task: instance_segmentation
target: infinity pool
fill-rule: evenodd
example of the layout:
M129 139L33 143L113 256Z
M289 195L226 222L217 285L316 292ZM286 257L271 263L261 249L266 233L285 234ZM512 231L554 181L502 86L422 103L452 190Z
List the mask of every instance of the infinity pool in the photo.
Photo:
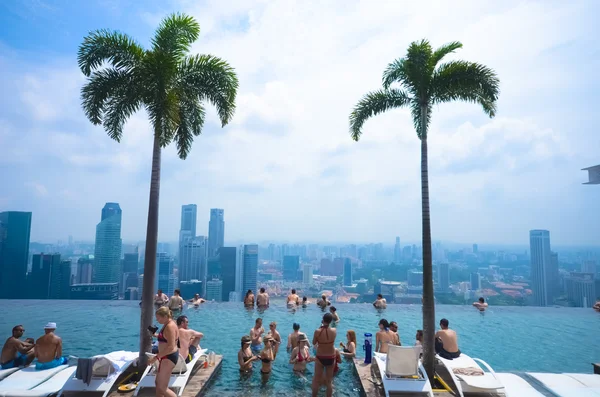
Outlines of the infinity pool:
M600 344L596 341L600 327L600 314L590 309L515 307L492 307L482 315L470 306L439 305L436 309L436 317L449 319L451 327L458 332L460 349L469 355L482 358L498 371L577 372L588 373L592 370L590 363L600 361ZM274 303L267 311L247 310L239 303L207 303L197 309L188 309L184 312L190 319L190 327L205 333L201 346L224 355L224 362L216 380L207 391L208 396L265 396L309 396L312 366L304 377L295 376L287 362L289 355L282 350L275 361L270 379L264 384L257 369L250 377L241 377L237 365L237 355L241 336L248 333L257 317L262 317L266 328L271 321L276 321L283 340L292 330L292 323L298 322L311 339L313 330L318 327L323 313L314 305L294 311L287 310L283 303ZM0 301L5 308L0 319L0 336L8 338L14 325L23 324L26 331L24 336L37 338L42 335L44 324L50 321L58 322L57 334L63 338L65 355L88 356L118 350L138 350L139 312L138 302L126 301ZM416 330L421 328L421 307L414 305L391 305L380 313L369 304L338 304L337 308L341 321L338 326L338 345L348 329L354 329L359 337L359 354L362 354L362 335L366 332L376 332L379 318L398 321L402 343L412 345ZM360 387L349 362L344 362L335 381L335 396L355 396Z

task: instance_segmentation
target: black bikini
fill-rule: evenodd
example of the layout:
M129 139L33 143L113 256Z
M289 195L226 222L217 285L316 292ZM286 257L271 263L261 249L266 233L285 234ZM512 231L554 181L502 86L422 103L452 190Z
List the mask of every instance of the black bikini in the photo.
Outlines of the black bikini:
M170 354L160 357L159 358L159 371L160 369L160 365L162 361L162 360L167 359L171 361L176 365L179 359L179 352L178 350ZM168 343L167 339L164 337L164 333L163 333L168 323L163 326L163 327L157 337L158 342L161 343ZM177 348L180 348L179 338L178 340L177 338Z

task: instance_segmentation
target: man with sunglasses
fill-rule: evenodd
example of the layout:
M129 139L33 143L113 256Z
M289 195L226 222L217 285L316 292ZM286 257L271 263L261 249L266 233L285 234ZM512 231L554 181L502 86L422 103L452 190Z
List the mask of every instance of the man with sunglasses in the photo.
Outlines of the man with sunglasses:
M12 328L12 336L7 339L2 349L0 363L1 361L1 368L6 369L30 365L29 364L33 361L35 357L34 344L25 342L20 340L25 331L24 327L22 325L18 325Z

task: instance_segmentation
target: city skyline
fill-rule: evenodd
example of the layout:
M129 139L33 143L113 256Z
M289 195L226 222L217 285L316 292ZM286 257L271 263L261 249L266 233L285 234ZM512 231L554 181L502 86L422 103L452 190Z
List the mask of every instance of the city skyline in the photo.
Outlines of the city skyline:
M123 240L144 240L146 226L151 130L142 111L126 125L122 143L112 142L103 130L89 124L81 111L79 90L85 80L76 66L76 48L90 29L116 27L145 43L161 17L174 9L198 17L202 34L193 52L219 54L235 67L241 80L236 113L230 125L221 130L213 111L208 111L203 135L197 138L185 163L176 158L174 146L164 149L159 226L160 240L177 241L181 204L198 204L198 225L207 225L209 208L226 208L228 240L262 241L278 237L291 241L387 241L398 235L404 241L420 240L420 181L417 140L408 111L396 111L367 123L361 143L351 142L348 132L348 113L363 93L380 86L381 69L403 53L408 43L427 36L435 47L456 39L465 45L456 58L483 62L496 70L502 81L497 119L487 121L474 105L458 104L436 107L430 134L430 178L433 239L463 242L525 244L530 228L552 230L553 244L584 245L596 243L600 225L591 213L598 196L594 186L583 186L586 176L580 169L598 163L596 126L600 118L591 106L598 101L594 68L600 48L593 17L600 7L595 1L524 4L514 1L484 4L411 4L305 3L286 13L285 2L240 2L233 4L195 4L174 0L168 10L158 0L112 8L108 2L94 1L67 6L36 7L32 1L0 3L0 15L6 27L0 35L3 95L0 110L0 211L32 211L31 241L46 241L57 235L92 240L98 209L106 202L119 202L123 210ZM307 34L300 42L297 37L298 30Z

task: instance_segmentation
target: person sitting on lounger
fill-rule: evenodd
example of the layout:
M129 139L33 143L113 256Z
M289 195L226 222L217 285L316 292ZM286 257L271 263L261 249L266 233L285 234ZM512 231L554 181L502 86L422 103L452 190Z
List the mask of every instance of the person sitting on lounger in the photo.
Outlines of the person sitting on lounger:
M457 333L453 330L449 329L449 321L444 318L440 320L440 324L441 330L437 331L435 335L435 350L438 355L443 358L450 360L454 359L459 357L461 353L458 347L457 338Z
M41 370L55 368L61 365L67 364L68 360L67 357L62 357L62 339L53 333L56 331L56 323L50 322L44 328L45 334L36 341L35 345L36 370Z
M415 342L415 346L422 346L423 344L423 337L424 335L423 330L418 330L417 329L415 338L416 338Z
M488 306L483 297L480 297L478 301L473 303L472 305L477 308L480 312L484 312Z
M200 332L188 328L189 321L187 316L183 315L178 317L176 321L179 331L179 350L181 357L185 358L186 363L190 362L200 347L200 340L204 335Z
M25 342L20 340L24 333L24 328L22 325L18 325L12 328L12 336L7 339L2 349L1 357L0 361L1 365L1 369L8 369L23 366L27 366L34 360L35 356L34 343L29 343L27 339Z
M387 307L387 303L385 298L383 298L382 294L378 294L377 297L377 299L373 302L373 306L378 309L384 309Z

